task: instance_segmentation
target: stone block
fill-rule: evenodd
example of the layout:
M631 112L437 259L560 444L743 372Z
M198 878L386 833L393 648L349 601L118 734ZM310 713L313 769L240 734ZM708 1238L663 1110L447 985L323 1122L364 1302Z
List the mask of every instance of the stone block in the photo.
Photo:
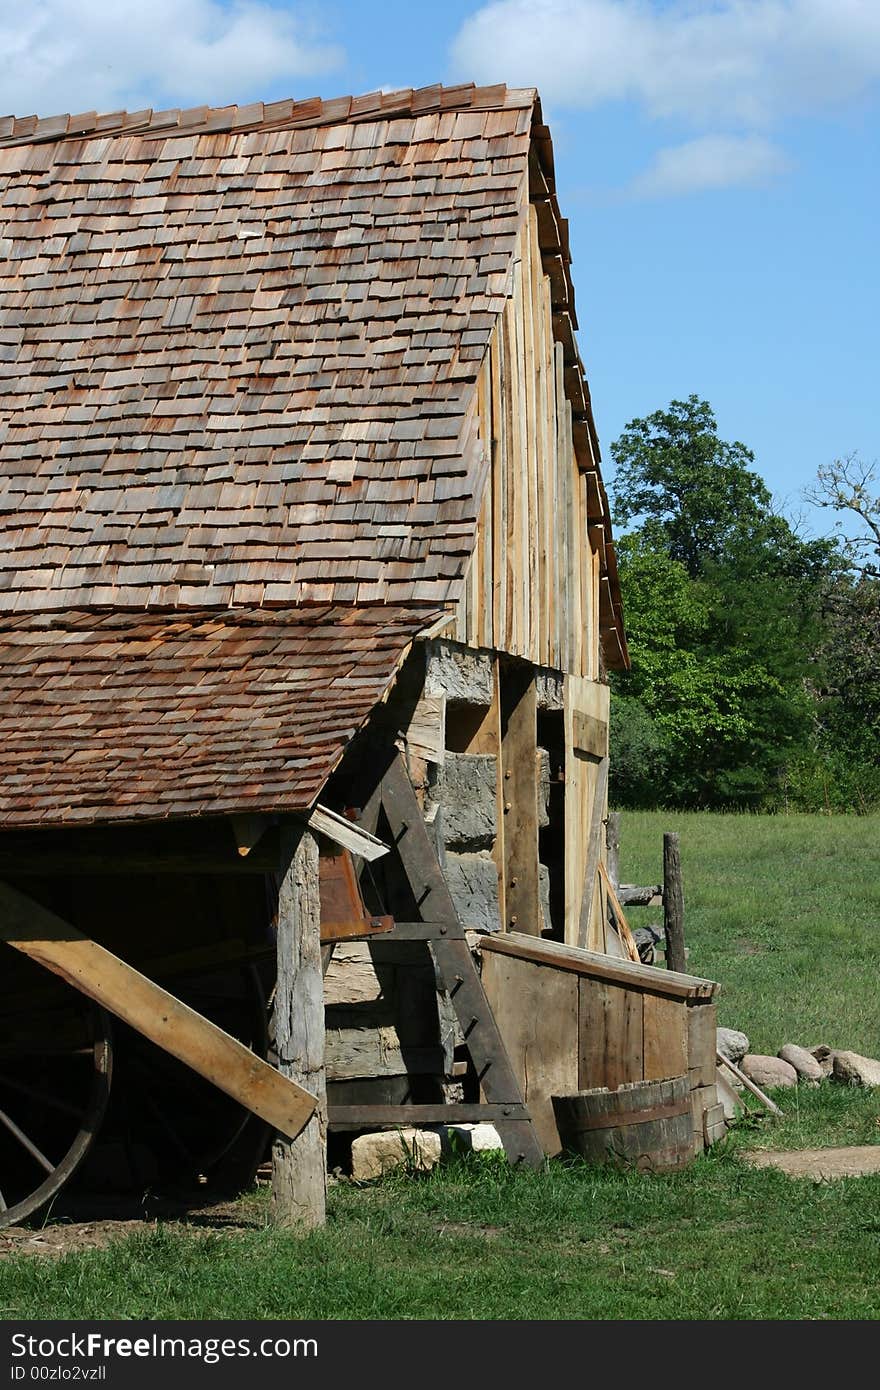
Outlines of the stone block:
M538 864L538 880L539 898L543 922L543 930L549 931L552 927L550 896L550 872L548 867L542 863Z
M458 754L447 751L443 768L438 770L430 789L430 799L439 803L438 822L442 845L458 852L474 852L492 847L497 834L497 759L491 755Z
M487 1122L465 1123L440 1127L439 1133L443 1155L454 1154L462 1151L483 1152L503 1150L503 1144L495 1126Z
M441 1135L431 1131L405 1127L399 1130L373 1133L360 1136L352 1141L352 1178L356 1181L370 1181L398 1169L406 1167L419 1171L430 1171L441 1158Z
M550 779L550 759L548 751L539 747L538 752L537 802L538 820L539 829L549 825Z
M538 709L558 712L564 710L564 675L560 672L548 669L538 669L536 673L536 700Z
M500 930L500 915L498 873L496 865L488 853L462 854L446 852L444 870L446 881L462 925L469 930L484 932L496 932Z
M464 703L488 707L492 703L494 692L494 664L490 656L444 640L435 640L427 643L425 693L429 695L445 694L448 703Z

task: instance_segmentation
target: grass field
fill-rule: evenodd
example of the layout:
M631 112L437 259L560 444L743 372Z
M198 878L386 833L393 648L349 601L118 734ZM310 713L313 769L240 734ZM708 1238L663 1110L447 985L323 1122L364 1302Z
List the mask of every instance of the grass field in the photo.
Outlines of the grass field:
M460 1166L423 1179L390 1179L366 1191L343 1185L333 1190L328 1228L302 1240L263 1229L235 1237L161 1226L102 1250L48 1259L20 1258L0 1267L0 1307L3 1317L156 1318L676 1319L877 1318L880 1314L880 1176L819 1185L773 1172L746 1169L728 1151L700 1159L683 1174L665 1177L627 1176L556 1164L545 1174L511 1173L502 1161Z
M680 833L690 971L720 981L719 1022L746 1031L754 1051L774 1054L786 1042L847 1048L871 1056L880 1055L880 991L876 987L880 933L880 816L750 816L631 812L622 814L620 868L624 882L649 883L662 879L662 833L670 830ZM631 909L630 920L634 926L659 917L648 909Z
M0 1262L1 1317L619 1319L874 1319L880 1317L880 1175L821 1184L745 1167L736 1156L746 1147L791 1148L880 1141L880 1092L847 1090L825 1083L818 1089L776 1093L785 1117L775 1126L756 1119L735 1129L721 1145L679 1174L649 1177L554 1163L544 1173L513 1172L493 1158L455 1165L419 1179L392 1179L365 1189L342 1183L332 1188L327 1229L301 1239L266 1229L266 1193L255 1193L241 1204L251 1229L230 1235L177 1225L145 1226L143 1233L99 1250L46 1259L19 1256ZM880 819L628 815L622 820L622 877L647 883L659 877L662 830L681 832L691 969L723 981L722 1021L746 1029L755 1048L776 1051L783 1041L826 1042L877 1055L880 1049L875 947L880 930L876 845Z

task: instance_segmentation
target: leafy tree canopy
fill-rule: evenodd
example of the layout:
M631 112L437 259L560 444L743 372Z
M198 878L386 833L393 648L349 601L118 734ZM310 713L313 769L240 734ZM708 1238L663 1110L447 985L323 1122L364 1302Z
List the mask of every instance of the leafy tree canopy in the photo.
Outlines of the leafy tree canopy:
M611 449L616 463L614 514L618 524L639 523L617 543L632 670L614 677L613 794L629 804L762 805L773 797L788 764L806 756L813 734L823 591L841 565L833 542L801 540L786 520L774 512L766 485L752 469L753 455L744 445L720 440L710 404L692 396L629 426Z

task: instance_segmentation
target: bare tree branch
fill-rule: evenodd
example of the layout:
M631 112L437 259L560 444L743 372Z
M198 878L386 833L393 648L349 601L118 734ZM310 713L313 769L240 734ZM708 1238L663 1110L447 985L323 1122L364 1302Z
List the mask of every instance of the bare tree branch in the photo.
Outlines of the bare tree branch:
M817 474L817 485L806 492L807 499L816 506L849 513L857 517L861 524L861 534L843 537L852 568L866 578L880 578L880 465L876 459L869 464L855 452L820 467Z

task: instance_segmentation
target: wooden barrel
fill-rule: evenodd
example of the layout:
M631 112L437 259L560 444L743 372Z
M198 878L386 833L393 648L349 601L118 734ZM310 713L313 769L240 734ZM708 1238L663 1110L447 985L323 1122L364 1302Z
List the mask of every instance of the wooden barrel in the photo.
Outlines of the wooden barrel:
M669 1079L622 1084L617 1090L596 1088L565 1096L553 1096L552 1101L562 1146L594 1163L628 1166L647 1171L666 1171L684 1166L694 1157L694 1148L688 1076L683 1075Z

